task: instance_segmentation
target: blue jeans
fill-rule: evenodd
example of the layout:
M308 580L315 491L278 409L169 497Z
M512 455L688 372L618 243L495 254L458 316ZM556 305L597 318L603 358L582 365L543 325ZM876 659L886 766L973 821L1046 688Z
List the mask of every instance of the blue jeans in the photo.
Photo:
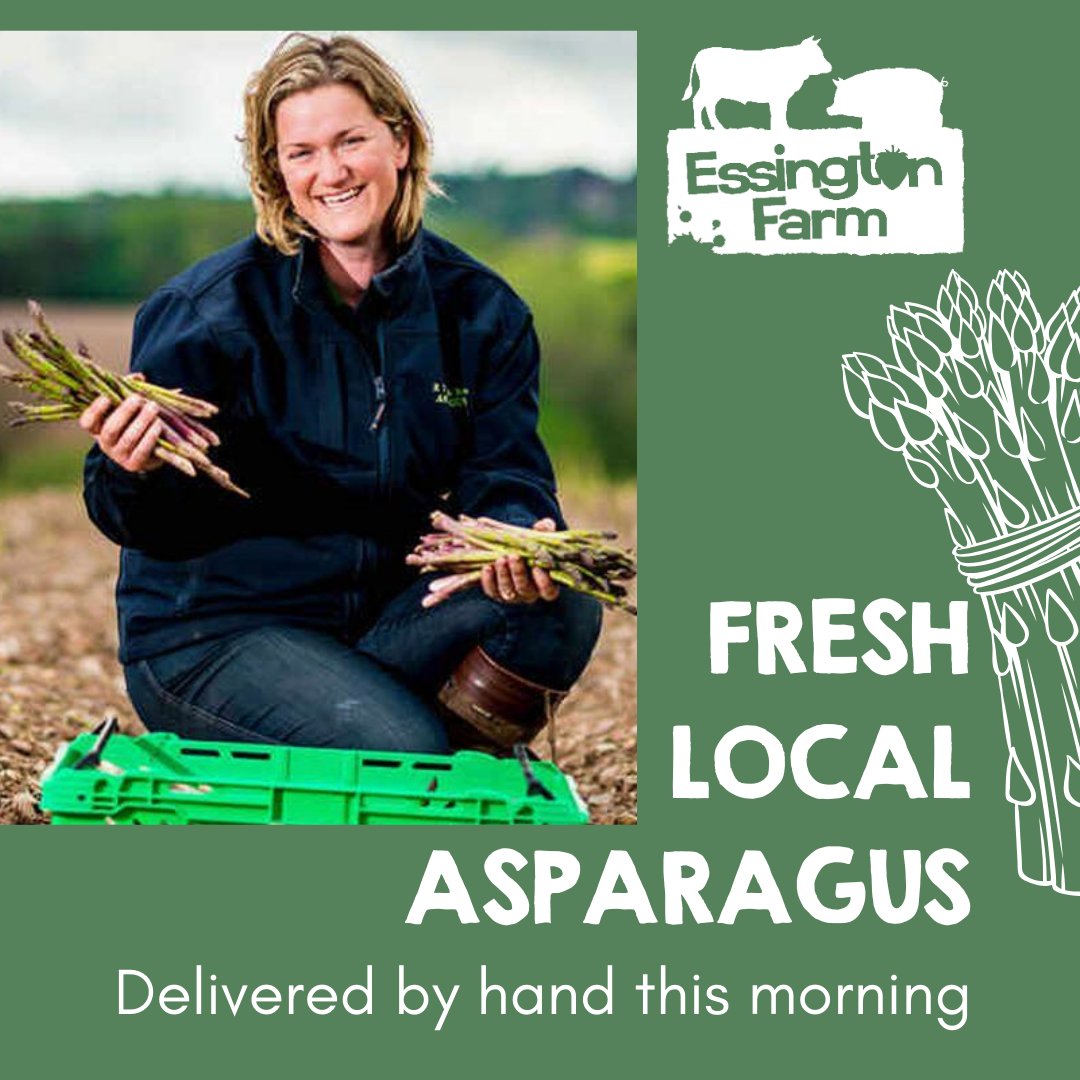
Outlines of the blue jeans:
M601 611L598 602L564 588L556 601L513 606L492 601L476 588L455 595L430 610L419 606L428 582L421 578L391 600L360 639L350 642L311 629L270 624L126 665L125 674L131 701L147 729L175 732L186 738L409 752L448 752L447 736L435 706L436 694L463 657L478 644L496 663L529 680L555 690L568 690L587 664L599 632Z

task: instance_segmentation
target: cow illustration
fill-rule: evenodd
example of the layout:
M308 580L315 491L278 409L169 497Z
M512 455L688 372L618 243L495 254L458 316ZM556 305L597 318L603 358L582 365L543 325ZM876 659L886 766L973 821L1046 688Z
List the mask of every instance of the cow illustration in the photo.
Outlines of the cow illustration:
M695 71L698 79L698 89L693 98L694 124L697 129L723 127L717 115L717 106L722 99L744 103L766 103L770 110L771 129L787 129L787 104L810 76L830 73L832 68L821 50L818 38L807 37L799 45L760 50L745 50L717 47L707 48L698 52L692 64L689 82L682 99L687 100L691 95Z

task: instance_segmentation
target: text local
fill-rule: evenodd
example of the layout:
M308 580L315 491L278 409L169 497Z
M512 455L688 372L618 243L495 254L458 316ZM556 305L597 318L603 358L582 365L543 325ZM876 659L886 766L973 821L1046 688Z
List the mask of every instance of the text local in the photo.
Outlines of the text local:
M853 795L845 782L824 782L812 773L809 762L810 750L822 741L843 739L849 729L839 724L821 724L805 729L794 739L790 752L790 772L797 789L815 800L831 800L849 797L859 800L869 799L878 786L902 787L909 799L926 799L929 793L901 730L892 724L880 727ZM722 790L742 799L760 799L772 793L784 779L788 757L780 740L768 730L754 725L743 725L727 731L716 744L713 755L713 771ZM709 781L695 775L692 746L692 730L687 724L673 727L673 799L699 799L711 797ZM933 744L932 795L934 799L969 799L970 783L953 779L952 729L948 726L935 726ZM731 759L734 749L748 743L764 749L768 763L764 777L748 780L736 775Z

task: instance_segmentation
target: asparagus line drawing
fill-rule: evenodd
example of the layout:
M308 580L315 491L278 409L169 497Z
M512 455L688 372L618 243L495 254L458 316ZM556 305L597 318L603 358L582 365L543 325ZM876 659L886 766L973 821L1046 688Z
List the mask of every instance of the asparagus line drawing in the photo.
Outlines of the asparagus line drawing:
M892 307L886 320L891 354L887 359L857 351L843 356L843 384L847 401L886 449L901 456L913 480L940 498L958 569L979 599L990 631L1007 748L1004 797L1013 806L1017 869L1021 879L1069 895L1080 895L1080 693L1076 673L1080 634L1080 495L1073 458L1080 443L1080 289L1076 289L1045 321L1035 305L1027 279L1015 271L1001 270L982 297L954 270L938 291L933 307L912 302Z

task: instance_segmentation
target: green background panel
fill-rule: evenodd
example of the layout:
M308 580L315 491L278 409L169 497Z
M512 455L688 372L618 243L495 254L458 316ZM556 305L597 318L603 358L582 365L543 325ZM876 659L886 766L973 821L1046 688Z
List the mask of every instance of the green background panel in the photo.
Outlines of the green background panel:
M774 4L762 9L664 5L638 20L625 9L550 4L526 23L585 28L637 26L639 35L640 443L640 824L632 829L473 830L237 829L117 830L3 829L0 856L5 875L0 1021L6 1066L53 1076L79 1067L121 1076L416 1074L436 1069L481 1077L607 1071L642 1077L675 1067L779 1075L1023 1074L1069 1058L1077 997L1070 962L1080 901L1021 883L1013 866L1011 809L1003 799L1005 755L987 632L973 603L970 675L876 676L759 676L742 657L727 677L708 674L708 602L729 599L787 599L807 609L815 595L931 601L937 611L969 594L952 564L942 514L845 405L838 372L843 351L885 349L884 313L893 301L930 301L952 267L983 288L1001 266L1023 271L1046 312L1078 285L1074 60L1077 18L1041 1L1002 14L974 5L914 3L880 12L855 4ZM665 242L666 130L688 121L681 95L695 51L717 43L752 48L792 43L814 33L838 73L888 66L913 66L946 76L945 122L965 132L967 246L960 256L726 258ZM671 800L671 726L690 724L702 773L712 744L733 724L760 723L785 740L822 721L847 725L850 737L820 754L832 775L854 785L878 725L900 724L927 779L933 725L953 725L957 777L972 782L970 801L916 803L885 789L868 801L813 802L786 782L766 800ZM855 848L853 876L865 881L866 851L956 847L971 860L961 875L972 912L959 926L939 927L924 916L889 927L868 912L849 926L822 926L803 913L793 891L799 861L827 843ZM582 926L587 899L609 849L630 850L662 918L661 861L664 850L701 851L713 868L705 896L716 917L743 849L765 851L794 921L779 927L752 911L732 925L641 926L625 912ZM501 845L571 850L582 862L582 885L555 903L552 926L460 926L447 914L407 927L404 918L432 847L450 846L480 905L493 894L481 875L484 856ZM161 983L190 983L197 962L229 983L353 982L375 965L375 1016L116 1017L116 969L133 966ZM887 983L968 984L969 1020L952 1034L927 1017L750 1017L747 990L752 982ZM614 1016L480 1017L477 996L479 966L503 983L596 983L614 965ZM640 1016L632 984L665 964L671 979L726 985L732 1006L727 1016ZM464 984L443 1031L434 1033L435 1018L394 1016L397 964L415 981ZM514 18L503 5L471 5L456 10L415 8L415 26L507 28ZM153 16L97 7L97 25L145 26ZM296 10L263 5L257 21L285 25ZM809 90L797 106L819 116L829 93ZM356 22L355 9L329 7L324 22ZM811 122L793 106L792 123Z

